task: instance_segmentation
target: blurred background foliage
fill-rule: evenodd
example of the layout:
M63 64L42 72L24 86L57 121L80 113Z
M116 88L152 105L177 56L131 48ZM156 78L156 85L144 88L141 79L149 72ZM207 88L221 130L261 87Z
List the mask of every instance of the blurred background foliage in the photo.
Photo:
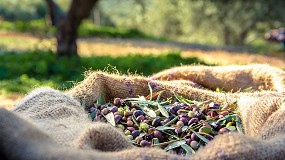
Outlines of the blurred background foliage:
M263 38L264 33L271 29L284 26L285 17L284 13L285 1L281 0L253 0L249 1L243 0L236 1L224 0L215 1L215 0L127 0L118 1L110 0L99 0L99 2L93 10L90 16L89 20L99 26L115 27L129 29L138 33L142 32L146 34L161 37L166 37L170 39L188 42L212 44L217 45L248 45ZM21 5L18 4L20 0L2 0L0 3L0 15L3 20L17 22L15 30L22 31L27 31L27 27L34 31L38 27L42 27L41 21L34 21L26 27L17 20L26 22L37 19L42 19L46 18L47 11L45 2L42 0L25 0L21 1ZM60 6L63 11L67 10L70 4L71 0L54 0ZM87 30L92 27L85 25ZM89 33L85 33L82 35L89 35ZM1 25L5 27L2 21Z
M83 22L79 29L79 37L139 38L160 41L175 41L214 46L226 46L241 47L260 54L266 54L269 48L275 47L276 50L281 50L281 46L269 43L264 39L264 33L274 28L284 27L285 17L284 10L285 4L285 0L250 0L252 1L240 0L236 1L230 0L99 0L99 2L94 8L89 18ZM32 86L42 85L46 85L62 89L71 87L74 84L68 81L78 81L82 80L84 71L91 69L97 70L106 68L107 65L115 66L120 72L125 73L131 72L146 75L146 76L167 68L183 64L190 64L205 63L195 57L182 58L179 51L172 53L164 53L158 56L150 55L144 56L140 55L120 56L115 57L107 56L90 56L86 57L82 56L79 61L55 57L52 49L48 47L43 49L35 47L33 50L20 50L21 54L10 48L16 48L22 45L28 45L28 40L24 42L19 42L14 39L9 39L1 38L0 47L0 87L2 93L18 92L25 93L32 89ZM55 36L56 29L50 25L47 15L47 8L44 0L0 0L0 32L5 33L27 33L43 38L41 39L51 38ZM68 10L71 0L54 0L64 13Z

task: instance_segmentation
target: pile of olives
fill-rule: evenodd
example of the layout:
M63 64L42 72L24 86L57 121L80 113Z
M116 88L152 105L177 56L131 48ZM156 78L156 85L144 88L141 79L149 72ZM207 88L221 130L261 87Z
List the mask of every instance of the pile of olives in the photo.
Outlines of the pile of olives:
M127 99L115 98L112 103L100 104L96 104L89 109L89 117L94 121L103 121L108 122L122 131L133 144L140 147L159 147L167 151L182 155L187 155L195 153L199 148L205 146L210 141L215 138L216 135L223 134L230 132L242 132L241 120L235 111L237 107L236 103L223 105L210 101L202 102L191 101L177 95L174 103L170 100L160 101L148 100L144 97Z

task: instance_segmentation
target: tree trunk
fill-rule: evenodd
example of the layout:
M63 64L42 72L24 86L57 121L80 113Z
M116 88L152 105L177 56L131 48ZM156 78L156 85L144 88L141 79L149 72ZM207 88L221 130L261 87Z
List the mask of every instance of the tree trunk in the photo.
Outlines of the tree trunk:
M225 25L223 32L223 37L224 45L229 45L231 42L230 37L232 36L230 35L231 33L228 27L226 26Z
M53 0L46 0L47 3L49 7L50 13L50 15L54 17L56 16L58 18L53 18L55 23L53 23L57 28L57 36L56 34L57 42L57 54L60 56L67 56L69 57L74 56L78 56L77 50L77 46L76 42L78 35L77 30L79 26L83 19L88 17L91 12L93 7L98 0L72 0L71 5L71 6L68 12L64 17L59 20L57 20L60 15L54 13L57 13L54 6L55 6Z
M77 34L77 30L80 24L83 19L88 17L91 12L94 5L98 0L73 0L70 8L68 12L66 17L64 19L59 25L58 23L57 42L57 52L59 56L78 56L76 40L78 35Z

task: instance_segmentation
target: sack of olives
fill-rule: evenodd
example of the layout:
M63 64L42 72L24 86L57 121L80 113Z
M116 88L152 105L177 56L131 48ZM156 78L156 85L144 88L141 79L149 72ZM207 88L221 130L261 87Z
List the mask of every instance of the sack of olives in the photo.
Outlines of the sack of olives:
M54 149L61 152L60 147L71 147L72 153L63 151L59 154L70 159L113 159L117 157L121 159L282 159L285 155L284 149L285 145L284 94L285 74L283 70L265 65L248 65L246 66L182 66L163 71L148 77L133 75L123 75L100 72L91 72L87 74L85 79L64 93L50 89L38 89L33 91L16 105L13 111L31 122L35 127L48 135L56 142ZM39 143L44 148L45 144L38 139L37 143L33 141L32 145ZM16 137L17 143L22 143L20 136ZM26 152L15 147L11 150ZM60 155L53 151L48 155ZM32 130L20 130L32 133ZM94 154L90 154L91 149Z

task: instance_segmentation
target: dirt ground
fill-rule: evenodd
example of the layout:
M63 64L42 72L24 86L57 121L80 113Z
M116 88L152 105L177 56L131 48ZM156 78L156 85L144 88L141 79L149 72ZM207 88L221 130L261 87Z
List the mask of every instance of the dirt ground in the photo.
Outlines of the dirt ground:
M120 56L132 54L154 54L152 55L164 54L168 52L180 51L183 57L189 57L194 56L203 61L209 64L224 65L229 65L236 64L240 65L251 64L266 64L284 69L285 69L285 59L283 55L277 55L271 56L270 54L266 55L261 55L249 53L242 52L238 50L234 49L226 48L217 48L201 45L195 44L191 44L176 42L166 42L146 40L132 39L118 39L114 38L110 39L98 38L81 38L78 42L78 48L81 56L101 55ZM11 36L22 42L28 41L29 38L29 42L34 44L28 46L41 45L43 42L45 46L54 51L55 45L55 39L49 39L44 41L41 39L30 35L26 35L12 34L14 35L0 33L0 38L11 37ZM10 95L8 96L0 95L0 106L10 109L16 102L17 100L21 99L24 95ZM27 45L21 45L25 47L20 50L31 48L25 48Z

